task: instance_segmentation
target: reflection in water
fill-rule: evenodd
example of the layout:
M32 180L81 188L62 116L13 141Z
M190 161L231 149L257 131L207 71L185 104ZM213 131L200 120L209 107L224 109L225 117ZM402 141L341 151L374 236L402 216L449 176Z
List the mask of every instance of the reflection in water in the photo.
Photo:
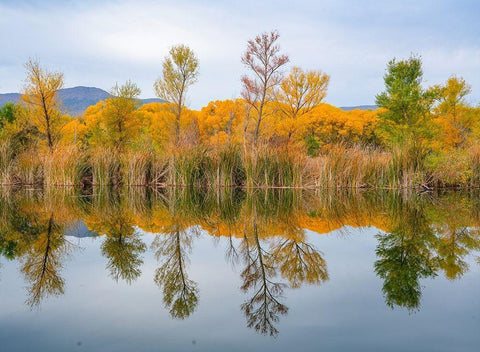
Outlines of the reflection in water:
M28 283L26 304L32 308L40 306L42 300L49 296L63 295L65 282L61 275L61 271L63 267L63 262L74 247L64 236L64 232L71 222L65 218L64 213L57 213L47 204L37 207L36 198L28 198L21 203L11 199L4 199L7 206L2 206L3 223L0 238L0 243L2 247L0 251L6 258L11 259L17 258L21 264L21 271Z
M47 219L33 219L33 223L31 228L36 234L36 238L31 245L26 253L21 259L23 263L21 270L30 285L27 289L28 291L28 298L26 303L32 307L39 306L43 298L52 295L60 295L64 293L64 281L60 275L60 271L62 268L62 262L64 257L69 251L70 247L63 234L63 230L61 226L54 222L53 213Z
M141 256L146 250L146 246L142 240L140 235L134 227L135 222L131 214L128 210L128 205L125 200L117 194L109 192L105 192L102 196L94 198L93 203L87 204L83 203L86 215L84 219L90 230L105 237L101 246L102 254L108 259L107 268L112 278L116 281L123 280L129 284L136 280L141 274L141 267L143 263ZM85 197L81 200L85 203Z
M399 306L412 310L419 309L422 290L419 279L437 276L440 269L448 279L458 279L469 269L463 259L470 251L480 249L480 238L477 217L471 218L467 207L467 214L459 205L463 203L454 201L445 205L433 204L427 199L417 197L406 199L397 195L393 195L392 224L391 231L378 235L378 244L376 253L379 258L375 264L375 270L378 276L384 279L383 291L387 304L392 307ZM472 208L476 216L477 203ZM464 198L467 202L475 199Z
M375 271L384 280L383 291L388 305L392 307L396 305L410 309L418 308L420 304L421 290L419 279L436 275L436 269L437 259L432 247L435 240L434 232L425 216L423 201L404 204L403 198L394 203L396 207L395 216L392 220L394 225L389 233L377 235L378 243L376 253L379 258L375 264Z
M310 244L305 242L303 238L298 239L284 238L279 237L277 241L273 255L275 257L277 264L282 276L288 280L291 288L300 288L304 283L315 284L319 284L329 279L326 263L321 253Z
M195 231L187 231L181 230L175 225L168 234L156 235L152 244L157 260L163 263L155 272L154 282L162 289L164 303L169 309L170 314L173 318L184 319L190 316L195 309L198 303L198 292L197 283L189 279L187 271L188 258L187 256L192 250L193 239L195 235Z
M276 274L276 270L273 256L261 246L259 239L258 227L254 219L253 224L253 233L250 239L246 235L242 241L241 251L245 267L241 274L243 282L241 289L245 292L252 291L253 293L250 299L243 303L241 308L247 319L247 326L256 330L263 334L268 334L275 337L279 332L273 324L279 321L279 315L285 315L288 311L288 307L281 303L278 298L282 296L286 284L272 281Z
M124 280L129 284L137 279L141 274L140 268L144 261L139 256L146 250L146 246L141 239L138 233L137 233L130 228L126 228L123 224L119 224L117 231L112 231L104 241L101 247L102 249L102 253L108 260L107 268L110 272L111 277L116 281L120 279Z
M147 250L143 237L147 231L155 236L150 248L155 254L158 264L153 280L161 291L164 303L173 318L184 319L192 315L199 303L198 283L189 278L189 258L196 238L209 233L217 242L223 238L227 246L226 259L235 267L240 267L241 287L246 297L241 309L249 326L262 334L274 336L278 334L277 322L288 312L286 295L289 289L299 288L306 284L319 285L329 279L326 261L322 253L307 241L306 230L321 234L351 227L375 226L380 231L377 237L376 260L372 267L383 282L383 293L387 305L415 311L421 307L422 279L442 275L451 280L458 280L469 270L466 259L470 255L478 256L480 248L480 204L477 194L448 193L433 195L387 192L332 192L316 193L294 190L238 190L224 189L217 191L178 189L153 190L143 189L94 189L88 194L79 194L71 189L48 191L4 190L0 202L0 255L7 260L17 260L28 285L27 306L38 307L45 298L64 294L65 282L61 275L65 260L75 249L65 235L81 220L92 233L100 235L102 255L107 259L107 270L112 279L131 284L142 275L143 256Z

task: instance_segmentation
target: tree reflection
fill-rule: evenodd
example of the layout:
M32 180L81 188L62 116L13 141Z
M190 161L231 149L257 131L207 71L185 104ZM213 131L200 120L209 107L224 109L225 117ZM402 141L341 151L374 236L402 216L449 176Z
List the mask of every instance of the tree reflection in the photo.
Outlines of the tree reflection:
M439 269L444 272L447 279L453 280L458 279L469 269L465 257L474 250L480 249L479 223L477 216L478 204L468 196L462 195L460 200L456 199L459 195L455 193L449 194L444 203L439 202L440 198L410 195L401 195L393 193L389 199L389 207L388 211L391 216L392 226L389 232L377 235L378 243L376 253L379 258L374 265L376 273L384 280L383 291L387 304L392 307L397 306L404 307L410 310L419 309L422 295L421 279L438 276Z
M241 289L248 296L240 307L249 327L262 334L276 336L280 319L289 312L283 296L288 288L298 288L306 284L318 285L329 279L326 261L321 253L307 240L306 231L325 233L344 228L371 226L383 230L377 237L375 272L383 281L382 289L386 303L392 307L404 307L412 311L420 308L422 295L421 280L441 274L451 280L460 279L469 269L468 264L478 257L480 246L480 205L477 194L447 193L428 197L394 192L336 193L310 193L291 190L174 189L148 190L97 189L79 197L57 193L27 192L0 197L0 255L10 260L18 260L21 264L21 271L28 283L27 305L35 308L48 296L62 295L66 286L61 275L63 264L72 247L63 234L69 225L82 219L89 230L100 235L102 255L107 259L107 272L116 281L122 280L130 284L140 277L146 246L142 239L142 229L156 234L152 246L159 264L153 280L162 291L163 301L173 318L185 319L192 315L199 303L199 285L188 277L189 258L194 241L201 229L219 241L223 238L227 246L226 259L235 265L240 265Z
M53 213L49 216L47 221L35 218L32 225L31 229L37 233L37 238L35 239L22 259L23 263L21 270L29 284L27 289L28 295L26 302L30 307L38 307L44 298L52 295L57 296L64 293L64 280L60 275L64 258L68 253L72 246L64 237L64 229L60 224L55 222Z
M431 249L435 236L425 216L423 206L420 202L412 204L399 199L395 211L397 224L389 233L377 235L378 242L376 253L379 258L374 265L376 273L384 280L383 291L387 304L392 307L398 306L413 310L419 308L422 291L419 281L422 278L436 276L436 266L438 262Z
M141 267L143 263L141 256L146 251L146 246L141 239L138 233L130 226L124 226L123 224L119 224L118 229L110 233L104 241L102 245L102 253L108 260L107 268L110 272L110 275L115 281L124 280L129 284L136 280L141 274Z
M278 329L274 326L279 320L279 315L286 315L288 312L288 307L281 303L279 299L283 294L286 284L271 280L276 276L276 270L273 256L261 246L258 235L258 228L256 222L253 223L253 238L244 237L241 246L241 251L245 267L241 274L243 282L241 289L246 292L251 290L253 293L252 297L242 304L241 308L247 319L247 326L254 329L264 335L278 336Z
M242 213L243 221L237 219L236 224L228 224L228 244L226 256L232 263L242 262L243 268L241 272L242 290L251 294L250 298L243 303L241 308L247 319L247 326L254 329L262 334L276 337L279 332L276 326L282 315L286 315L289 309L283 302L283 295L286 288L300 288L304 283L319 284L328 279L326 263L319 252L312 245L305 241L305 231L299 224L298 208L300 199L297 194L289 190L256 190L247 194L246 201L247 205ZM242 232L240 244L238 249L234 246L233 236Z
M314 248L314 246L306 242L298 235L293 238L278 238L274 250L273 255L283 277L287 279L291 288L300 288L304 283L315 284L320 284L329 279L327 265L325 260L320 252Z
M464 260L465 256L469 254L473 249L480 250L480 238L478 235L478 230L473 230L466 228L460 228L458 229L446 229L446 231L440 234L440 238L438 239L437 250L439 257L439 267L444 271L447 278L453 280L461 278L468 270L469 266Z
M164 303L169 310L171 317L179 319L184 319L190 316L196 308L198 303L198 287L197 283L189 279L187 271L188 255L192 249L193 240L197 235L194 229L188 230L184 230L178 225L174 224L168 233L160 235L156 235L152 244L157 260L163 263L155 272L154 282L162 289Z
M140 235L134 227L135 223L129 203L129 198L122 197L119 193L109 189L100 189L98 195L87 205L83 204L86 214L85 221L90 230L105 236L101 246L102 254L109 260L106 267L112 277L115 281L124 280L128 285L139 278L142 272L141 267L143 264L142 256L147 247L142 240Z
M432 225L437 237L435 248L439 259L439 269L443 271L447 279L452 280L460 279L469 269L469 265L465 259L472 251L478 251L480 248L480 227L475 225L475 219L479 214L480 206L478 199L475 195L462 195L455 194L445 203L449 206L437 206L431 210Z

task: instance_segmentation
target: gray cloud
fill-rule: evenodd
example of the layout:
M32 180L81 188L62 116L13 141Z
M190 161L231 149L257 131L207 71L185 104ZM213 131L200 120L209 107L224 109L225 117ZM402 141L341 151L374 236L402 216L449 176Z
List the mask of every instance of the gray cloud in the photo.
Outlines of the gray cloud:
M198 83L190 92L191 105L197 109L211 100L236 97L240 91L239 79L244 70L239 60L247 40L262 31L276 28L281 32L281 48L291 56L291 63L310 69L321 69L331 75L331 85L327 101L336 105L373 104L375 94L382 90L383 84L382 78L386 62L393 57L408 57L411 52L421 54L424 60L426 84L442 83L452 74L462 75L473 87L472 102L480 101L480 45L479 41L480 25L477 17L480 7L477 1L330 1L246 1L233 3L220 1L137 1L128 0L99 2L49 1L0 1L1 24L0 92L18 91L21 87L24 73L22 64L31 56L39 58L48 68L65 72L67 86L81 85L96 86L107 89L116 83L131 78L142 88L144 97L153 97L153 82L160 73L162 60L170 46L177 43L186 43L197 52L201 65L201 75Z

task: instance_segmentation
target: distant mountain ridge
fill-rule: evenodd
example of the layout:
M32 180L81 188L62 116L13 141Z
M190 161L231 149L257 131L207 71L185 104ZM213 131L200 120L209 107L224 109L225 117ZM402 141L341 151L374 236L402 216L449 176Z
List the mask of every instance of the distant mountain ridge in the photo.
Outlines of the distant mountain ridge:
M374 105L361 105L357 106L353 106L339 107L341 109L345 111L349 111L357 109L362 110L374 110L378 109L378 106Z
M59 97L62 102L63 107L66 112L74 116L82 115L88 107L96 104L100 101L104 100L110 96L108 92L102 89L94 87L76 86L78 87L66 88L59 90ZM21 98L21 94L17 93L8 93L4 94L0 94L0 107L9 102L18 103ZM374 110L378 108L376 105L361 105L357 106L352 106L340 107L341 110L350 111L355 109L366 110ZM155 102L161 103L165 101L157 98L151 98L149 99L140 99L141 105Z
M59 91L59 98L62 102L64 110L70 114L75 116L82 115L88 107L96 104L100 101L104 100L110 96L108 92L99 88L93 87L78 86L71 88L64 88ZM17 93L9 93L5 94L0 94L0 107L9 102L18 103L21 98L21 94ZM150 99L140 99L141 104L145 104L153 102L157 102L161 103L165 101L157 98L152 98Z

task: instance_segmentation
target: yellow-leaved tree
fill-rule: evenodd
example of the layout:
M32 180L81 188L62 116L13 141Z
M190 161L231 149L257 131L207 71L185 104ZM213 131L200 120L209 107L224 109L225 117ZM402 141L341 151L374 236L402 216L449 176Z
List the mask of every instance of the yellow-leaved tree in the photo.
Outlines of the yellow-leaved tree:
M55 142L59 139L62 126L68 121L68 117L63 114L60 109L60 102L58 98L58 91L64 86L63 73L57 72L50 72L44 69L37 60L30 59L25 65L27 75L26 79L26 83L23 90L22 100L26 106L28 115L32 124L36 127L46 140L49 150L53 151Z
M136 136L140 129L140 124L135 113L137 107L138 101L137 99L141 92L137 85L129 80L126 83L120 86L117 84L113 87L110 93L111 97L106 100L103 109L103 113L104 125L110 140L119 150L123 150L129 141Z
M170 140L175 123L175 116L174 109L170 103L150 103L140 106L136 112L145 123L146 125L146 132L154 147L158 150L164 150Z
M138 97L141 91L134 82L128 81L120 87L117 83L110 92L110 97L88 108L84 114L85 122L85 132L88 143L90 146L103 145L113 147L120 151L124 151L127 145L133 141L141 131L143 126L140 117L136 112L138 105Z
M469 133L474 126L475 122L472 118L472 114L468 114L470 109L466 101L466 96L471 93L471 88L463 78L453 76L449 78L444 86L440 88L440 101L435 110L437 117L437 121L441 125L443 134L442 143L445 147L457 147L464 143L468 140Z
M287 77L282 81L278 98L280 114L280 120L277 125L276 133L285 137L288 144L299 128L299 124L306 123L300 119L305 114L309 113L315 107L322 103L327 94L328 85L330 76L320 71L305 71L298 67L293 67Z
M237 100L212 101L199 112L198 121L201 137L203 141L210 145L219 145L231 143L241 143L241 131L242 129L241 122L245 120L246 114L246 105L244 101L240 99L235 99Z
M155 91L158 97L170 103L175 115L174 130L174 141L177 146L180 138L180 121L182 113L185 107L186 95L188 88L196 82L199 72L199 62L194 52L187 45L178 45L172 47L169 52L169 56L165 58L162 64L162 77L157 79L154 85Z

